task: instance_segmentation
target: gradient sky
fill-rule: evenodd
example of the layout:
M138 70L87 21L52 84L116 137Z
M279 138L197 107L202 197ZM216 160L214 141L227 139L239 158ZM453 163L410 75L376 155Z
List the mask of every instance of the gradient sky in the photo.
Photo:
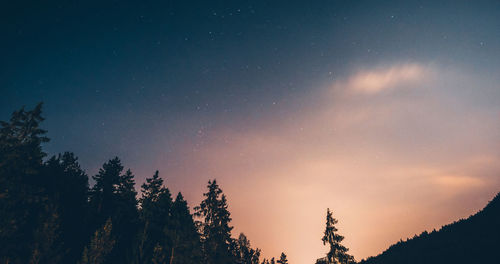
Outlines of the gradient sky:
M469 215L483 207L500 189L500 2L496 1L370 1L309 1L299 4L288 1L177 1L9 1L0 7L0 119L5 121L13 110L43 101L46 119L44 126L53 140L44 147L51 154L69 150L75 152L91 176L104 162L116 155L136 174L138 185L158 168L172 192L183 191L192 208L200 201L208 179L217 178L228 198L236 234L243 231L267 258L285 251L292 263L310 264L327 251L321 240L327 206L333 210L346 244L357 260L379 253L393 243Z

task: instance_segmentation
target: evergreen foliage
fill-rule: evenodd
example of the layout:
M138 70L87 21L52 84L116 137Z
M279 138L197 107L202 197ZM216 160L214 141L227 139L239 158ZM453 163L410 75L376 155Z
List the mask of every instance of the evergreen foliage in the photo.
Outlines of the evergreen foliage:
M64 263L75 263L81 256L81 252L91 231L86 229L86 219L88 215L88 177L81 168L76 157L73 153L67 152L61 155L51 157L45 164L42 177L45 179L44 185L46 189L48 197L58 206L57 210L59 222L59 233L61 242L64 246L65 250L61 260Z
M41 144L50 140L45 136L46 131L40 128L40 124L44 119L41 115L42 104L38 104L33 110L27 111L23 108L13 113L9 122L0 121L0 244L0 260L5 263L20 263L39 262L44 259L53 259L43 254L53 254L46 249L51 242L43 241L49 233L58 234L58 217L57 208L49 198L40 178L44 165L42 159L47 155L42 151ZM51 223L44 223L38 219L43 219Z
M215 180L209 181L207 186L208 190L204 195L205 199L201 202L199 206L195 207L195 216L203 218L200 226L203 250L206 264L225 264L234 263L236 258L233 254L232 246L234 242L231 236L231 230L234 228L229 225L231 220L230 214L228 208L226 197Z
M133 255L137 230L139 225L136 196L136 192L134 188L134 177L130 170L123 173L123 167L118 157L116 157L103 164L97 175L93 176L95 183L90 193L90 201L91 223L95 228L104 224L107 218L111 218L113 225L113 229L112 233L115 238L116 242L109 259L123 263L131 262L134 258Z
M334 226L338 223L338 220L334 218L330 209L327 209L326 224L324 235L322 239L324 245L328 244L330 248L327 254L326 259L326 263L330 264L331 263L340 263L342 264L355 263L354 258L347 253L348 249L340 243L343 241L344 237L337 233L338 229Z
M115 157L104 164L97 174L92 177L94 184L90 188L87 174L80 166L74 153L67 152L47 158L41 145L49 140L40 125L43 120L41 109L42 105L38 104L33 110L20 109L14 112L8 122L0 121L0 264L48 263L53 264L67 263L96 264L118 263L219 264L284 264L289 262L284 252L276 262L275 258L260 260L260 250L252 248L249 240L242 232L237 239L231 238L231 218L226 197L215 180L209 181L204 198L192 215L184 197L179 192L174 200L158 171L141 185L141 197L137 199L134 175L130 170L125 170L119 158ZM500 196L497 195L483 210L467 219L445 226L440 231L426 232L405 241L400 241L378 256L360 262L369 264L388 263L497 263L497 258L495 254L500 234ZM324 235L321 241L330 248L325 258L318 259L317 264L344 263L356 263L342 243L343 239L336 227L337 221L328 208Z
M434 230L430 233L426 231L405 241L402 240L391 246L385 251L379 255L359 262L365 264L378 264L407 263L411 264L422 263L498 263L498 254L496 250L498 249L500 234L500 192L487 205L484 209L466 219L462 219L449 225L444 226L438 231Z
M281 253L280 258L277 262L277 263L282 264L288 264L288 262L287 257L285 253Z
M141 210L140 212L141 216L142 228L139 248L140 252L139 257L140 263L151 263L160 259L170 259L172 244L172 238L165 232L172 223L171 211L173 202L170 192L167 188L163 186L163 179L159 177L158 171L156 171L152 178L147 178L145 183L141 187L142 197L140 198Z
M231 238L230 216L225 195L214 180L209 182L206 198L196 209L197 216L203 219L203 224L195 221L186 201L180 192L173 201L170 192L157 172L141 186L141 197L137 199L134 175L130 170L125 170L119 158L114 158L104 163L97 174L92 177L94 184L90 188L88 177L73 153L67 152L53 156L44 161L46 155L42 150L42 143L49 141L40 125L43 120L40 103L32 110L28 111L23 108L14 112L9 122L0 122L0 264L48 263L52 264L67 263L95 264L118 263L166 263L170 264L241 263L259 263L260 250L251 248L248 240L243 234L238 240Z
M171 259L170 264L176 263L177 264L190 264L201 263L203 258L202 245L201 246L200 236L194 222L193 217L190 213L188 205L181 193L179 192L173 204L171 212L171 225L164 230L172 240Z
M260 253L260 249L255 249L251 248L251 246L250 242L247 238L243 233L241 233L238 238L236 242L237 242L237 255L238 263L243 264L259 264Z
M85 247L83 253L82 257L81 264L100 264L105 263L106 259L109 259L109 255L115 245L115 241L112 236L112 221L110 217L101 228L96 231L88 247Z
M34 246L29 264L48 263L58 263L64 255L62 251L62 245L59 239L59 217L56 210L54 206L49 204L45 206L45 210L41 212L43 214L39 216L41 220L39 225L34 234Z

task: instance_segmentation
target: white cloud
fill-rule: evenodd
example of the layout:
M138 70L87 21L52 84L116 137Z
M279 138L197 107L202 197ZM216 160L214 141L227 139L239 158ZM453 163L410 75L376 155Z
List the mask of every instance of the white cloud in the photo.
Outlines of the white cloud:
M409 64L405 64L371 70L367 70L361 71L351 77L346 81L341 83L340 85L345 87L349 90L359 93L370 94L378 93L388 89L391 89L399 85L413 83L423 80L427 73L426 69L421 65L413 63Z

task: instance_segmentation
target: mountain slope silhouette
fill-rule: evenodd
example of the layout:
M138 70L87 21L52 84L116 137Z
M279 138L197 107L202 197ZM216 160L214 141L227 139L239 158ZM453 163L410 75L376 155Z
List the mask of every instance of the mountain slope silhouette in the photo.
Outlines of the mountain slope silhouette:
M443 226L439 231L434 231L430 233L426 231L419 235L405 241L401 241L391 246L385 251L377 256L369 258L360 262L365 264L420 263L500 263L500 192L482 210L466 219L462 219L451 224Z

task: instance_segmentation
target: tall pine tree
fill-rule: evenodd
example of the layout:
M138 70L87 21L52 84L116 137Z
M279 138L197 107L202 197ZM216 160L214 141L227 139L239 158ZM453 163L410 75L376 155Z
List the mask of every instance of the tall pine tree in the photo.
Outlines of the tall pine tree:
M172 207L171 216L172 221L165 231L172 240L172 245L169 264L194 264L201 263L203 256L199 233L197 231L193 216L190 214L188 204L180 192L179 192Z
M88 214L88 177L81 168L74 153L67 152L61 155L54 156L45 163L44 171L42 176L45 182L45 186L48 195L54 203L58 205L58 212L60 223L60 237L65 249L62 259L62 263L75 263L81 256L83 248L88 237L89 231L85 229L86 223L86 218Z
M131 262L134 258L137 233L139 223L137 207L136 192L134 188L134 177L129 169L122 175L123 167L119 159L117 157L105 163L97 175L93 176L95 183L91 191L90 202L92 216L92 222L94 230L105 223L106 219L111 218L113 225L112 235L117 239L109 258L116 262L123 263Z
M235 258L232 253L231 247L233 243L231 236L231 230L234 228L229 225L231 220L226 197L214 179L213 181L209 181L207 186L208 190L204 195L205 199L195 209L195 215L202 218L201 229L203 250L204 252L205 263L210 264L229 264L234 262Z
M45 136L46 131L40 128L40 124L44 119L41 114L42 104L40 103L32 111L27 111L23 108L14 112L8 122L0 121L0 261L4 263L18 263L39 262L43 260L57 263L61 256L54 256L53 250L45 250L50 248L55 249L58 241L51 239L46 242L47 234L59 234L59 222L57 205L49 199L41 174L43 170L43 159L46 155L42 150L41 144L50 140Z
M338 229L334 226L338 223L338 220L333 217L331 211L327 208L326 226L322 240L324 245L329 244L330 249L327 255L327 263L339 263L344 264L351 263L355 263L354 257L347 253L348 249L340 243L343 241L344 237L337 233Z
M138 258L140 263L152 263L153 259L157 260L159 256L163 256L168 259L169 251L172 245L171 239L167 237L164 231L167 228L171 221L170 211L173 203L170 192L167 188L163 186L163 179L159 177L158 171L156 171L152 178L147 178L145 183L141 187L142 196L140 199L141 210L140 212L142 227L139 238L139 249Z

